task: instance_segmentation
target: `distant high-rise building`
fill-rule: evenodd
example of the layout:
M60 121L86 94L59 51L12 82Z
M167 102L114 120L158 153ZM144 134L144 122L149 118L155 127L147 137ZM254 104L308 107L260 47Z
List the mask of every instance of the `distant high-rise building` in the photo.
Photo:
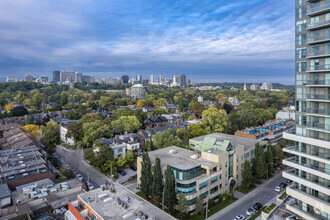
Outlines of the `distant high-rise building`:
M174 83L178 82L178 80L177 76L173 75L172 80L173 84Z
M136 78L136 80L140 83L142 83L142 75L140 74L138 74Z
M260 85L252 84L250 87L251 90L259 90L260 89Z
M178 83L180 87L185 87L186 85L186 75L184 74L180 74L178 77Z
M150 81L149 82L150 84L154 84L156 81L155 76L156 75L152 74L150 76Z
M272 83L268 82L264 82L261 87L262 90L272 90L273 88Z
M142 81L143 84L148 84L149 82L149 80L147 79L143 80Z
M18 80L12 76L7 76L6 81L7 82L15 82Z
M56 82L60 82L60 71L53 71L53 81Z
M292 132L287 132L283 134L283 138L289 140L294 141L294 144L283 149L283 151L294 156L283 159L283 164L290 168L282 172L283 177L294 182L286 188L286 193L294 199L293 202L287 203L285 208L294 213L300 219L326 220L330 219L330 111L330 58L329 47L330 37L329 20L330 0L294 0L296 7L295 20L295 54L296 104L295 130Z
M191 82L188 78L186 81L186 86L189 87L190 87Z
M76 72L75 75L75 81L73 82L77 83L81 83L82 81L82 73L80 72Z
M125 84L127 84L129 80L129 76L127 75L123 75L122 78L122 82Z
M48 83L48 77L46 76L42 76L40 79L41 82L44 83Z
M24 80L24 81L28 82L32 82L34 79L34 77L30 74L26 74Z
M82 81L86 83L90 83L90 76L88 75L82 75Z
M242 89L246 91L247 89L247 87L245 83L244 84L244 88Z
M144 99L146 94L146 92L145 87L141 84L136 84L131 87L126 89L126 94L133 98L142 99Z
M164 76L160 75L158 77L158 82L160 85L163 81L163 77Z

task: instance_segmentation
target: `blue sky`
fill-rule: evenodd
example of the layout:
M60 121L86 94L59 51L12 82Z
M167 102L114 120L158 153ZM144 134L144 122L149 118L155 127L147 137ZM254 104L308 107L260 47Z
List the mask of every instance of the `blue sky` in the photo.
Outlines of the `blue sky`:
M8 74L21 78L28 72L36 76L46 75L51 76L52 70L78 70L96 76L109 77L127 74L134 78L136 74L142 74L144 78L153 73L168 76L183 73L196 82L257 82L268 81L294 84L294 0L155 0L58 0L54 1L36 0L0 0L0 80L4 80Z

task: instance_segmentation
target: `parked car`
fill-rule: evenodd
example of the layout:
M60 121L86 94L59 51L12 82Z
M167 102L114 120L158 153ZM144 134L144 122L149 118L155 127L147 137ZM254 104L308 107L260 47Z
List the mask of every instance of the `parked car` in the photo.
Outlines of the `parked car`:
M246 212L247 215L249 216L253 215L256 211L254 208L249 208Z
M279 186L283 188L283 189L287 187L287 183L283 182L279 185Z
M93 190L94 188L94 187L91 183L87 182L88 190Z
M82 181L83 179L84 178L80 175L82 174L77 174L76 176L79 181Z
M286 183L289 184L291 183L291 180L287 179L286 178Z
M130 169L134 170L132 171L137 171L137 170L136 166L132 165L131 164Z
M245 216L243 215L238 215L233 219L236 220L245 220Z
M64 213L68 212L66 211L68 210L64 207L61 207L61 211Z
M280 186L276 186L275 191L277 192L281 192L283 189L284 188Z
M288 201L288 204L292 205L296 202L295 198L291 197Z
M123 176L127 175L125 174L127 173L123 170L118 170L117 172Z
M264 206L260 203L255 203L253 207L255 210L258 210L262 208Z

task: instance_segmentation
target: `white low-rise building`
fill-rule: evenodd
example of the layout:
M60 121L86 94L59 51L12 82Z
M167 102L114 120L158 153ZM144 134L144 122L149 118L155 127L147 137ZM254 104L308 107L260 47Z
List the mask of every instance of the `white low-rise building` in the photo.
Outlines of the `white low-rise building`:
M60 137L61 141L62 141L69 145L74 146L76 144L74 138L72 137L66 137L67 131L68 133L68 127L67 129L68 124L72 123L76 123L77 121L78 120L73 120L63 119L60 124Z

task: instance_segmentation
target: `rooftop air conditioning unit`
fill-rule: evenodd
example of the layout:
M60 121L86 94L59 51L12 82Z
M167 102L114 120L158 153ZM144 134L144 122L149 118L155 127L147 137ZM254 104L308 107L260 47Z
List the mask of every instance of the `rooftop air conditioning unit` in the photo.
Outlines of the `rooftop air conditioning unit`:
M172 149L168 151L170 152L168 153L175 154L177 153L176 150Z
M195 154L190 156L192 157L191 158L196 160L197 159L199 158L199 155Z

